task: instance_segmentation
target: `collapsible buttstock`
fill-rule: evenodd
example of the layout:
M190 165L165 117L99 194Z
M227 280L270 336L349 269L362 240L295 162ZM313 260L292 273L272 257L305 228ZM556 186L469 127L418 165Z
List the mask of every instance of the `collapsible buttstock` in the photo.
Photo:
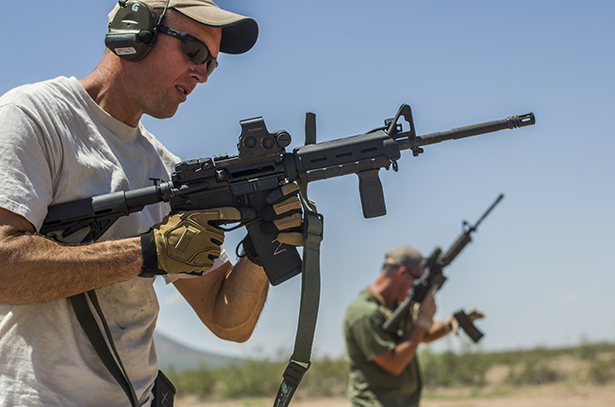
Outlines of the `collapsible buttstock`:
M359 180L359 189L364 218L371 218L386 215L386 207L382 185L378 175L379 169L372 169L357 173Z

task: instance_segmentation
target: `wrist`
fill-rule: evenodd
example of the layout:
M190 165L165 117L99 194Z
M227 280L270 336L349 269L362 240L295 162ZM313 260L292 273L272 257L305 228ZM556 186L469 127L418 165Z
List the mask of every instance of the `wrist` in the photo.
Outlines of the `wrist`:
M444 326L448 333L453 331L453 318L454 317L450 316L445 320L442 322L444 322Z
M142 262L141 272L138 276L149 278L161 274L167 274L158 268L158 260L154 232L152 228L149 231L140 235Z
M425 329L428 330L431 326L433 323L434 322L430 319L426 318L417 318L417 319L414 323L414 325Z

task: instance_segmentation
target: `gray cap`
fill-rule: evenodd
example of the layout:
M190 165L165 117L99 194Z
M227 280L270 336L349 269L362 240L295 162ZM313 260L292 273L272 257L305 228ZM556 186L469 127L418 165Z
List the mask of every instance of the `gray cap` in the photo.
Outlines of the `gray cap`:
M220 52L231 54L240 54L246 52L252 48L256 41L258 36L258 24L254 19L221 9L212 0L169 0L168 7L174 9L192 19L205 25L222 28L222 37L220 47ZM153 8L164 8L167 4L167 0L139 0ZM112 21L115 14L119 8L118 4L109 14L109 21Z
M400 267L405 266L413 277L417 279L421 277L425 270L423 266L423 259L421 254L413 248L409 246L399 246L388 251L385 255L385 265L390 265Z

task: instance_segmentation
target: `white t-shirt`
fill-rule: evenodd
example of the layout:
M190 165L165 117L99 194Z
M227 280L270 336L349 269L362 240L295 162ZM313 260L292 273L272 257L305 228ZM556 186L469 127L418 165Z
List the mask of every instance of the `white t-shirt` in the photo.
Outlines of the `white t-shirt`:
M24 217L39 229L50 205L121 190L129 190L153 185L154 180L168 181L170 173L179 159L163 147L141 124L136 128L128 126L103 111L90 97L76 78L59 77L52 80L16 88L0 97L0 178L3 184L0 190L0 206ZM78 322L68 300L63 299L34 305L0 305L0 406L56 406L67 407L128 405L127 397L100 360ZM121 358L142 405L149 406L151 389L158 370L153 337L159 306L153 286L154 278L136 278L95 290ZM141 211L119 219L104 235L101 240L120 237L136 236L160 221L170 208L166 202L147 206ZM217 266L229 258L218 259Z

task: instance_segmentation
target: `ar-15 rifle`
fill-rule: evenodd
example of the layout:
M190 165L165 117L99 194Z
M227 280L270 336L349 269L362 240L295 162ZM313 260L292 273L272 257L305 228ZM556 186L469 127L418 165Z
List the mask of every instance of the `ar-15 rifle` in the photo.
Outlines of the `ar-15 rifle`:
M447 278L443 274L443 269L450 264L471 240L471 235L483 220L503 198L505 196L501 193L495 201L472 227L467 221L462 222L464 230L444 255L440 247L436 247L429 257L424 262L424 267L428 271L425 277L419 280L412 291L412 295L407 297L383 323L382 328L386 331L392 333L396 331L401 318L408 313L410 308L413 304L422 302L429 291L435 286L438 291ZM454 316L464 331L476 342L480 339L483 335L475 326L463 310L455 312Z
M144 206L164 201L169 202L172 211L186 211L230 206L242 209L252 208L251 218L244 223L271 284L277 285L301 272L301 259L295 247L278 243L275 234L266 234L261 229L260 211L267 205L265 198L268 192L286 182L298 181L304 183L355 173L359 178L359 187L364 217L369 218L385 215L386 211L382 186L378 176L380 168L397 170L401 150L412 149L414 157L423 152L421 146L502 130L532 125L536 122L532 113L421 136L416 135L410 106L403 104L393 119L385 120L385 126L360 135L295 148L291 154L284 150L292 141L287 131L268 132L262 117L241 121L242 132L238 142L238 155L223 155L180 162L176 165L171 181L130 191L120 191L50 206L40 232L44 234L60 230L63 238L85 228L90 228L83 241L96 241L120 217L142 210ZM404 132L399 120L402 115L410 129Z

